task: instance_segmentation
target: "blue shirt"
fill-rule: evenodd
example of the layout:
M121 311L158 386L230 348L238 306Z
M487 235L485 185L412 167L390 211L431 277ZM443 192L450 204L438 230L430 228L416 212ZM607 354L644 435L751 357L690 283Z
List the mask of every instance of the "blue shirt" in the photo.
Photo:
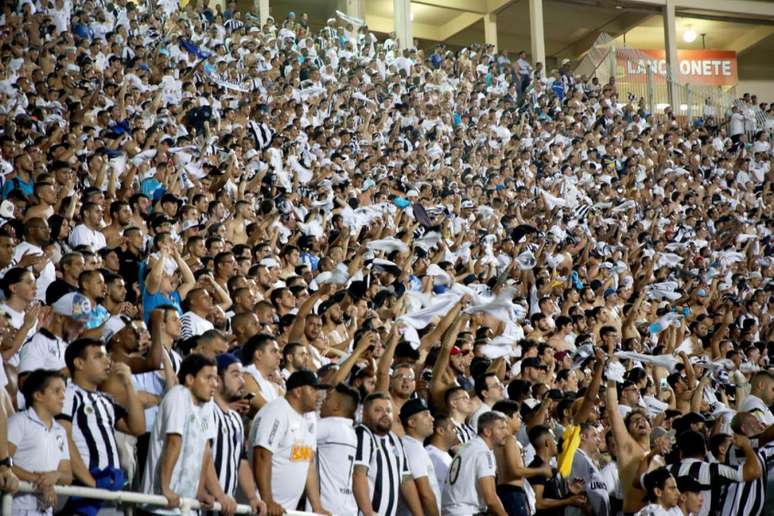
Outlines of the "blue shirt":
M23 181L17 176L9 180L3 185L2 194L2 198L6 199L11 191L15 189L19 189L28 197L33 195L34 191L34 181L27 182Z
M181 316L183 312L181 306L181 298L178 291L174 291L168 296L160 292L150 294L147 290L143 290L142 296L143 308L143 315L146 325L149 324L150 314L157 307L163 305L170 305L174 307Z

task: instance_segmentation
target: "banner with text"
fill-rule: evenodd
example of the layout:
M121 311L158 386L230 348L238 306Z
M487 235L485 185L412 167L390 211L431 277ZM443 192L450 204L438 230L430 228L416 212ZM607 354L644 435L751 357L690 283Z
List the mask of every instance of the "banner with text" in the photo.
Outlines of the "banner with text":
M737 84L737 57L735 51L709 50L677 50L679 75L677 79L677 83L710 86L733 86ZM644 80L647 73L647 66L650 65L654 73L654 79L661 80L666 76L667 66L664 50L636 50L641 57L633 60L631 49L617 49L617 61L619 72L623 70L624 80Z

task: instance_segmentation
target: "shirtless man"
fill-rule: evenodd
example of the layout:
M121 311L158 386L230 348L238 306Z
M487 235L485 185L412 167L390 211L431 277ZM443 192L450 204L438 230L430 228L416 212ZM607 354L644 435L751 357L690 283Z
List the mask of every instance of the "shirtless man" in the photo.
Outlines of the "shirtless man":
M616 444L618 469L619 469L624 500L623 509L624 514L638 512L644 505L645 492L639 487L634 487L634 482L637 477L641 462L650 454L650 441L651 425L645 413L639 409L633 409L624 419L619 412L617 391L615 381L609 380L606 391L607 412Z
M132 216L132 212L128 203L124 201L114 201L110 206L109 213L110 211L111 224L102 230L107 242L107 247L111 248L115 248L121 245L124 240L123 232L129 225Z
M233 218L226 223L226 239L234 245L246 243L248 238L246 228L248 223L252 222L253 216L251 212L250 203L243 201L237 201L235 208L235 214Z
M511 400L504 400L497 402L492 409L506 414L510 435L502 447L494 448L494 452L497 464L497 493L509 514L527 514L527 495L524 489L524 479L535 475L552 476L552 469L550 465L539 468L528 468L524 466L522 447L516 437L521 428L522 424L518 403Z

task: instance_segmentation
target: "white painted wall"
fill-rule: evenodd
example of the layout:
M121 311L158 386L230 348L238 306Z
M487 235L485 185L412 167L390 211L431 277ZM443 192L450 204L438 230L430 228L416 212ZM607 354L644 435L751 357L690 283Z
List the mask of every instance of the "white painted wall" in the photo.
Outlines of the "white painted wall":
M736 91L739 96L748 93L757 95L759 102L774 102L774 80L740 80L736 87Z

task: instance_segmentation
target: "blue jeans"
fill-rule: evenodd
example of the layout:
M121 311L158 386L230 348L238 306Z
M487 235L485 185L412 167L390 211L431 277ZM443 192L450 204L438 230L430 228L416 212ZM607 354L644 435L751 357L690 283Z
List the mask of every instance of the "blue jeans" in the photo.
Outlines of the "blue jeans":
M504 484L496 486L496 492L509 516L529 516L527 496L522 487Z

